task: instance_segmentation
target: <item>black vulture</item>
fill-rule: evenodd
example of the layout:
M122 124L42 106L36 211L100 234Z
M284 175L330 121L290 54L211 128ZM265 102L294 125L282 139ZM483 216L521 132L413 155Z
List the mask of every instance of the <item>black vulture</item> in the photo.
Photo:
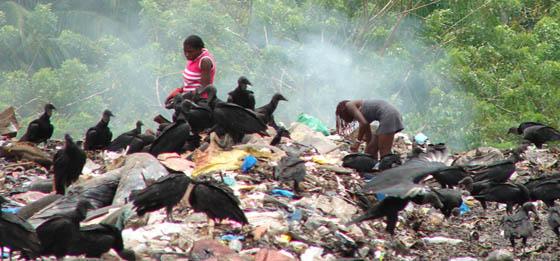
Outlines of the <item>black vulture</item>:
M12 255L12 251L21 251L24 258L33 259L38 256L39 256L41 248L40 247L40 242L35 230L29 223L19 216L9 213L4 213L0 210L0 257L3 258L4 252L4 247L8 247L10 250L10 260ZM7 200L0 196L0 209Z
M65 144L63 148L57 151L53 158L53 162L55 189L57 194L65 195L66 186L67 187L78 179L86 162L87 157L84 151L75 144L72 138L69 134L65 134Z
M255 110L255 98L253 92L247 89L247 85L252 85L250 81L244 76L242 76L237 80L238 86L234 90L228 93L228 97L227 102L236 104L240 106L251 110Z
M382 171L366 183L363 189L365 193L383 193L395 196L407 196L411 190L425 187L418 183L431 174L454 168L454 166L448 166L443 163L447 161L448 157L447 151L434 150L424 154L420 154L417 158L411 159L402 165Z
M181 108L181 113L184 114L185 118L189 124L192 132L196 135L198 135L202 132L214 126L213 113L212 109L206 100L202 100L196 103L190 100L183 100Z
M537 122L523 122L517 127L511 127L508 132L508 133L519 134L523 134L523 132L526 128L534 126L545 126L547 125Z
M102 115L101 120L95 125L97 126L92 127L87 130L84 142L84 150L102 150L106 148L111 143L112 139L112 133L108 125L111 117L115 117L110 110L105 110Z
M442 208L440 210L444 215L447 218L451 216L451 214L458 216L460 210L459 209L463 202L461 192L456 190L451 189L442 189L438 189L432 190L438 197L442 204Z
M393 235L399 211L403 209L409 201L419 204L431 203L435 208L440 209L444 207L442 203L432 189L423 185L419 184L424 178L433 173L451 168L444 164L448 158L447 150L434 150L428 152L408 161L402 165L382 171L365 184L362 193L384 193L387 197L382 201L370 209L363 215L350 222L353 223L368 219L377 218L387 216L387 231Z
M85 255L86 258L100 258L102 254L107 252L112 249L122 258L129 261L136 260L135 253L131 250L125 249L124 246L121 232L116 226L105 224L96 224L80 227L78 240L72 242L68 250L67 255Z
M240 202L229 187L223 186L211 181L197 181L193 180L181 172L173 172L168 175L161 178L149 186L141 190L133 191L130 198L136 208L137 215L141 216L148 212L154 211L165 207L169 220L173 220L172 215L172 211L173 207L183 200L190 207L196 212L203 212L211 219L223 220L227 218L243 224L248 224L248 220L239 206Z
M342 162L342 166L347 168L351 168L359 172L359 173L370 172L373 170L378 161L371 156L373 155L362 153L352 153L354 154L349 154L343 157Z
M460 181L458 185L462 188L467 191L472 195L477 195L482 191L487 188L497 183L490 180L486 180L475 182L473 181L472 177L466 177Z
M535 178L533 178L524 183L524 184L531 192L536 187L542 183L554 181L560 181L560 173L553 173L555 174L545 175Z
M172 107L174 110L174 112L172 116L172 120L173 122L177 121L182 109L182 103L185 99L185 96L182 94L178 94L180 95L175 96L172 101Z
M285 182L294 181L293 187L295 193L299 193L300 191L299 183L303 181L305 177L306 173L305 161L302 160L298 157L292 155L288 155L281 158L274 170L274 175L276 179Z
M279 127L276 131L276 133L270 143L271 146L275 146L279 144L280 144L282 136L283 137L292 138L290 137L290 133L286 128L282 127Z
M183 115L180 115L179 119L168 126L151 144L149 151L149 153L156 156L162 153L167 153L171 152L182 153L184 145L192 136L190 127Z
M549 226L555 234L560 241L560 206L556 206L548 209L549 214L547 219Z
M120 135L114 140L111 143L107 148L107 150L112 151L119 151L123 150L132 143L134 139L139 137L138 136L142 133L141 129L143 125L142 121L137 121L136 123L136 127L133 129L129 131L125 132Z
M397 166L402 164L402 162L399 154L390 153L382 157L379 163L378 169L381 171L389 169Z
M144 134L140 134L133 139L130 144L128 149L127 154L130 154L143 151L145 147L150 145L155 141L156 137L151 130L148 129Z
M532 236L534 230L533 225L530 220L529 211L531 211L536 214L536 219L538 219L538 215L534 205L530 202L526 202L515 214L509 216L505 216L502 220L502 226L504 230L504 237L510 240L511 246L515 249L515 239L522 238L523 245L526 246L527 242L527 238Z
M80 233L80 222L86 218L87 210L93 208L90 202L81 199L77 204L76 209L70 212L57 214L47 220L37 227L36 231L41 243L41 255L54 255L58 258L62 258L67 254L71 244L79 239Z
M194 181L194 187L188 199L189 205L197 212L203 212L212 220L218 220L229 219L237 222L243 225L249 223L242 209L239 207L240 203L239 199L233 194L233 190L222 183L207 180L205 181Z
M157 124L158 122L158 127L156 131L156 137L160 135L172 122L160 114L159 114L153 118L153 122L154 120Z
M141 190L136 190L131 193L130 198L136 208L136 211L139 216L143 216L145 213L154 211L165 207L166 209L168 220L173 221L172 211L174 206L180 202L183 197L185 192L191 181L184 173L178 172L174 173L171 173L159 179L154 183L147 187Z
M549 208L555 205L555 200L560 198L560 178L550 178L548 179L544 179L539 182L535 184L537 182L528 183L532 186L529 190L531 198L531 200L540 200L544 202Z
M458 185L463 189L469 192L471 196L479 195L481 192L497 183L490 180L486 180L475 182L474 183L472 177L467 177L460 181ZM481 205L485 210L487 209L487 205L483 198L479 198L478 200L481 204Z
M44 112L39 118L32 121L29 124L25 134L21 137L20 141L26 141L38 144L46 141L51 138L52 134L53 134L54 128L50 121L50 116L51 118L53 110L57 110L53 105L49 103L44 106Z
M386 231L392 235L394 235L397 221L398 221L398 213L403 210L410 201L419 204L431 204L438 209L444 207L436 194L429 190L423 189L418 189L404 197L394 196L388 196L378 203L370 208L362 215L347 223L349 225L372 219L378 219L376 218L386 217Z
M213 108L213 118L216 126L214 128L218 135L220 135L219 131L230 135L235 143L240 143L244 135L247 134L258 133L263 135L267 135L266 132L267 127L258 117L256 113L252 111L235 104L224 102L216 98L216 87L209 85L202 91L208 93L208 102L210 107Z
M490 180L494 182L506 182L516 170L515 162L510 160L500 160L486 165L482 165L474 167L466 167L467 171L472 174L473 181L476 182L484 180Z
M452 188L458 185L460 181L470 176L468 174L463 167L459 166L453 166L453 167L447 170L442 171L434 173L432 175L436 181L440 184L442 188Z
M528 145L524 144L513 150L511 155L508 159L492 162L488 164L483 165L467 166L462 166L465 170L473 175L473 181L476 182L484 180L490 180L494 182L501 183L506 182L516 170L516 164L521 158L521 153L526 150L527 146Z
M509 129L508 133L512 133L520 135L523 135L523 139L535 144L536 148L542 148L542 145L550 141L555 141L560 140L560 132L552 127L540 123L532 122L524 122L519 125L519 127L513 127Z
M274 94L269 103L261 107L255 109L256 114L258 117L264 124L272 126L274 129L278 129L278 127L274 119L274 118L273 114L276 109L278 105L279 101L284 100L282 101L287 101L287 100L284 96L279 93L275 93L277 94Z
M483 189L477 195L473 195L474 198L482 202L495 202L502 203L507 205L506 209L507 213L512 213L514 204L522 205L530 200L530 196L529 191L525 186L521 184L501 183L490 183L492 184ZM485 208L485 204L483 204L483 208Z

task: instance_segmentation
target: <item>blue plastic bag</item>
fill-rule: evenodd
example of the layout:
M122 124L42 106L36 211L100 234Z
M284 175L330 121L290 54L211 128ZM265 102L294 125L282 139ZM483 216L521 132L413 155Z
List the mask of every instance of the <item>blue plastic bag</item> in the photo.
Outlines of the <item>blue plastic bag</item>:
M460 215L462 215L469 212L470 210L470 208L463 202L460 207L459 209L460 211Z
M227 234L220 237L222 238L219 238L223 241L226 241L241 240L241 241L245 239L245 237L240 235Z
M302 219L303 215L301 209L295 209L292 213L288 215L288 220L291 221L300 221Z
M380 201L386 198L386 195L382 193L375 193L375 196L378 201Z
M4 208L0 210L4 213L8 213L15 214L20 210L20 207L10 207L8 208Z
M291 198L292 198L296 195L292 192L287 190L279 189L274 189L270 191L273 196L281 196Z
M231 187L233 187L236 183L235 179L232 177L228 176L224 176L223 178L223 182L227 185Z
M257 160L254 156L250 155L249 155L245 157L243 162L241 168L242 173L246 173L256 165L257 161Z

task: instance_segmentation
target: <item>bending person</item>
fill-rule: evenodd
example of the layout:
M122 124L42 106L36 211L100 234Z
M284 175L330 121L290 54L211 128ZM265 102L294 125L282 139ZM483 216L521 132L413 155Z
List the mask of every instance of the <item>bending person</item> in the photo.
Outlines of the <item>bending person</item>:
M344 100L339 103L336 108L337 126L337 133L341 134L345 134L350 127L352 122L357 121L359 124L359 128L357 140L351 148L354 152L358 150L361 141L365 141L366 145L365 152L372 155L376 159L381 158L391 152L392 147L395 134L404 129L401 113L392 105L384 100ZM374 121L379 121L379 126L375 134L371 133L370 123Z

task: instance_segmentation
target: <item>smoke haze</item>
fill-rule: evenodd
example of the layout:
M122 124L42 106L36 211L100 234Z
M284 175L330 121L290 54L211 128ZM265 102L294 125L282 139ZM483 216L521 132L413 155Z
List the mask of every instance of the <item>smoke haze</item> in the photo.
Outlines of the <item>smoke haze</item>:
M69 33L61 33L57 36L67 56L78 58L80 62L97 61L79 73L87 79L73 79L60 68L53 68L60 78L75 83L67 85L60 84L59 100L64 100L65 90L72 90L80 93L56 107L60 107L55 136L61 138L64 130L80 136L98 121L104 108L112 109L116 116L110 123L115 135L133 128L136 120L140 119L150 128L156 127L151 118L159 113L169 117L171 113L160 106L168 93L182 84L181 72L186 61L182 53L182 40L190 34L199 34L218 61L216 80L220 98L225 99L228 92L235 88L237 77L246 75L253 84L258 106L266 104L275 92L280 92L290 101L279 103L275 119L289 125L302 112L319 118L330 127L334 127L334 112L337 102L346 99L384 99L395 105L403 114L407 133L412 134L422 130L436 142L446 142L455 148L463 148L462 132L470 126L471 112L469 101L462 88L453 82L442 66L448 58L443 49L431 46L419 35L421 22L406 16L391 33L396 17L379 18L379 26L372 29L373 36L364 41L357 41L354 36L359 29L347 15L307 3L301 9L304 15L276 13L277 5L286 5L282 2L253 1L247 25L239 24L239 19L226 15L214 16L223 12L218 5L204 1L167 1L161 2L147 0L139 2L141 7L139 18L127 18L128 26L121 26L118 22L106 23L107 30L88 34L94 41L84 50L84 39ZM47 93L41 98L18 111L26 123L41 111ZM245 7L231 3L231 7L246 11ZM73 29L82 32L87 30L74 24ZM74 102L83 98L90 106ZM282 27L283 18L292 22ZM22 83L19 92L29 87ZM13 85L4 78L4 86ZM91 1L85 1L84 8L88 7ZM71 63L70 68L79 67ZM183 13L175 10L188 10ZM98 67L105 70L97 72ZM67 17L62 21L68 23Z

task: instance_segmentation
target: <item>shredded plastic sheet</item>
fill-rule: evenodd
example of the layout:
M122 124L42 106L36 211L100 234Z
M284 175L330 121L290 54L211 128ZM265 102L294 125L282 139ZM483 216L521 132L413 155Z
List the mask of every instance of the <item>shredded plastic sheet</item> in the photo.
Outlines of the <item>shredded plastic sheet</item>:
M223 170L236 170L240 168L243 162L243 159L250 154L243 150L236 149L229 151L223 151L211 156L210 154L202 155L202 157L198 157L194 160L197 167L193 170L192 176L195 177L199 175Z
M271 146L260 144L244 144L246 145L235 146L234 150L226 151L219 150L214 147L210 147L204 152L197 151L194 158L195 168L192 173L193 177L203 174L205 174L217 171L236 170L240 169L246 156L251 155L259 159L276 160L280 159L286 153L280 153L277 148Z
M327 164L333 165L338 163L339 161L340 163L340 159L336 159L324 156L325 155L315 155L311 157L311 159L312 161L318 164L324 165Z
M165 166L170 169L177 171L190 172L194 169L195 165L194 162L191 161L184 158L180 155L176 153L163 153L157 156L158 160Z

